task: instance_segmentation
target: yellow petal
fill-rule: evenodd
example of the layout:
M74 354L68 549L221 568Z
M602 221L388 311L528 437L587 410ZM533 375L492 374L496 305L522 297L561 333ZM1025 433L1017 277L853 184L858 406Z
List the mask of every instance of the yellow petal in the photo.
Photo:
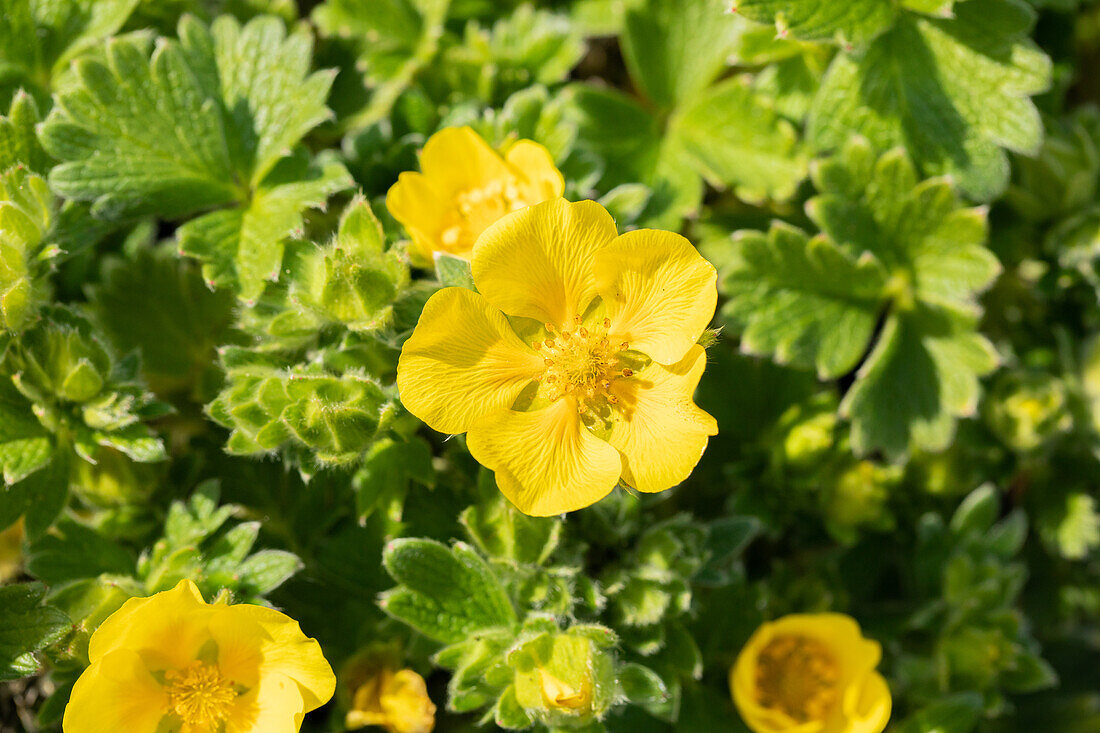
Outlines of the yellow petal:
M316 640L305 636L297 621L275 610L255 605L237 605L224 608L234 613L223 613L211 623L211 633L219 644L219 666L224 675L232 677L231 670L236 668L247 670L252 662L248 644L233 646L234 637L251 640L259 649L261 675L278 673L296 683L306 712L321 706L331 698L335 689L336 679Z
M706 355L703 348L696 344L678 364L668 367L654 362L628 380L617 380L611 390L619 397L623 418L615 422L608 440L623 456L623 479L641 492L659 492L677 485L688 477L703 454L710 436L718 433L715 419L694 404L693 395L706 365Z
M662 364L673 364L681 360L713 318L717 302L716 271L685 238L675 233L653 230L639 230L622 235L596 255L594 263L595 279L599 293L607 306L612 332L630 344L631 348L641 351Z
M610 244L618 232L609 213L598 203L591 201L570 203L562 199L551 199L506 216L484 232L475 245L472 258L472 273L478 289L492 305L509 315L532 318L559 326L571 326L575 315L581 315L597 294L592 265L596 253Z
M615 487L621 472L621 461L617 451L583 427L577 413L577 406L572 397L566 397L541 410L522 412L505 409L492 412L479 419L470 429L467 439L468 448L475 459L496 473L497 484L506 497L523 512L532 516L549 516L586 507L603 498Z
M851 721L847 729L848 733L881 733L889 721L892 709L892 697L885 679L878 672L870 672L863 683L853 689L852 699L845 698L845 712Z
M298 687L293 680L278 672L264 674L258 686L236 700L227 720L225 733L298 733L306 712Z
M517 184L521 199L533 203L561 197L564 191L564 177L557 168L551 155L544 146L529 140L518 140L505 153L505 161L512 169L517 178Z
M421 170L442 193L450 197L468 189L479 188L491 181L512 178L512 172L498 153L470 127L454 127L443 129L432 135L426 143L420 156Z
M544 369L543 359L517 337L505 317L478 294L463 288L446 288L433 295L426 304L416 329L404 346L399 360L397 382L402 402L407 409L434 429L444 433L461 433L467 431L474 420L488 412L511 406L524 387Z
M185 667L196 659L199 650L210 638L207 626L213 608L205 603L198 589L191 580L183 580L172 590L161 592L147 598L136 598L128 600L93 633L89 643L89 660L93 663L105 654L117 649L129 649L140 654L150 669L176 669Z
M152 676L137 653L123 648L103 654L80 676L73 689L64 713L63 726L64 733L155 733L168 708L167 697L163 689Z
M392 216L405 227L412 239L418 263L425 265L431 262L432 252L441 247L440 234L449 210L454 205L450 195L438 190L426 176L417 172L403 172L387 193L386 207Z

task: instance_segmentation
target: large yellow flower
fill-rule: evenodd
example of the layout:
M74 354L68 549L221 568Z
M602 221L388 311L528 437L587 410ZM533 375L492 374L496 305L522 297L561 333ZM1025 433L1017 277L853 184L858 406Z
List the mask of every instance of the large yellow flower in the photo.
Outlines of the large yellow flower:
M563 194L564 180L546 148L530 140L519 140L509 146L502 157L469 127L444 128L429 139L420 155L421 172L404 172L387 194L386 208L408 231L413 243L412 255L421 264L430 263L435 252L443 252L468 259L479 234L506 214Z
M884 679L875 669L881 658L881 645L863 637L859 625L851 618L842 614L795 614L764 624L755 632L741 652L730 674L732 696L744 721L755 733L880 733L889 721L892 705L890 692Z
M431 296L399 360L397 383L404 406L434 429L444 433L466 433L469 450L479 462L496 472L498 487L522 512L542 517L589 506L608 494L620 480L642 492L661 492L689 476L717 428L714 419L695 405L692 398L705 366L705 351L696 343L712 318L717 300L715 271L681 235L641 229L619 236L610 214L596 202L554 199L509 215L483 233L472 254L472 272L478 292L460 288L446 288Z
M195 585L186 579L173 589L147 598L130 599L92 634L89 647L90 665L76 683L62 721L65 733L156 733L175 730L181 733L297 733L305 713L324 704L334 693L335 677L316 641L304 636L297 622L272 609L251 605L206 604Z

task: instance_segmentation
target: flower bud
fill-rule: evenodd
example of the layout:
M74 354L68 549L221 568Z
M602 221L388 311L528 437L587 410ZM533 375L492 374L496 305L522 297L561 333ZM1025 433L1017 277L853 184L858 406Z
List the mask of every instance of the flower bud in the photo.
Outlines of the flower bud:
M434 727L436 707L429 697L424 679L412 669L402 669L396 672L388 668L383 668L369 675L352 693L351 709L347 712L345 722L347 729L352 730L367 726L379 726L391 733L430 733Z
M552 727L570 727L587 724L601 717L611 704L614 679L611 659L589 638L581 634L566 632L558 634L546 633L522 644L508 654L508 664L513 668L516 699L530 717Z
M1069 410L1066 386L1062 381L1049 375L1038 373L1009 373L1000 379L986 401L984 413L986 423L999 439L1012 449L1023 452L1033 451L1047 444L1072 427L1072 416Z

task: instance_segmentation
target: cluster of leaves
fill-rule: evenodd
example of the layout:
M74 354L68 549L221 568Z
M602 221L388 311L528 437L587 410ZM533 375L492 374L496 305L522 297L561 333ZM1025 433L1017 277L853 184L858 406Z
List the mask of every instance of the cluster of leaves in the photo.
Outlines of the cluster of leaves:
M728 694L728 667L758 624L789 612L844 611L881 643L895 710L890 729L904 733L1011 733L1040 723L1088 731L1100 722L1094 659L1100 611L1100 509L1095 479L1100 444L1100 89L1089 74L1100 54L1100 5L1084 0L0 0L0 265L0 531L25 533L17 582L0 587L0 680L30 679L0 691L0 731L14 709L24 724L55 731L95 627L126 600L194 579L206 596L280 606L317 639L342 680L336 702L305 720L305 731L340 731L353 694L345 670L369 656L421 672L439 709L438 729L743 730ZM599 199L625 228L682 230L720 270L721 325L696 402L717 417L720 430L691 479L671 493L640 497L621 491L567 518L534 519L515 512L457 439L432 434L402 408L394 383L398 355L427 298L441 286L470 285L466 262L439 256L431 273L410 267L401 229L384 208L385 193L435 131L468 124L496 147L524 137L544 144L565 176L567 197ZM545 705L543 674L586 693L585 715Z

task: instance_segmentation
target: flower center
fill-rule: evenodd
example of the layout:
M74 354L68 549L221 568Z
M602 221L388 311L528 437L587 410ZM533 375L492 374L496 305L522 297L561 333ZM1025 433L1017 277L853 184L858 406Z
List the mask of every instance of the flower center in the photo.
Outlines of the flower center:
M182 670L169 670L165 675L170 712L174 713L187 725L200 728L213 726L227 718L230 706L238 694L232 682L224 678L217 667L199 662L195 662Z
M755 681L758 700L762 707L780 710L799 723L824 720L839 696L838 687L840 672L836 659L827 647L817 640L795 635L778 636L768 643L758 656Z
M449 215L441 236L444 246L456 250L463 250L472 247L480 233L508 213L524 208L533 202L527 201L513 181L496 179L481 187L465 190L454 197L454 209Z
M580 316L575 318L573 329L558 329L548 323L544 325L551 338L534 343L533 347L544 356L545 370L541 378L550 389L551 402L568 395L576 397L580 414L598 410L607 404L616 405L620 399L611 392L612 385L618 380L633 376L633 369L623 366L622 353L630 347L626 341L615 344L609 335L610 320L606 318L592 333L582 325Z
M544 704L551 709L579 710L587 707L591 700L591 694L586 683L577 689L540 667L538 670L540 683Z

